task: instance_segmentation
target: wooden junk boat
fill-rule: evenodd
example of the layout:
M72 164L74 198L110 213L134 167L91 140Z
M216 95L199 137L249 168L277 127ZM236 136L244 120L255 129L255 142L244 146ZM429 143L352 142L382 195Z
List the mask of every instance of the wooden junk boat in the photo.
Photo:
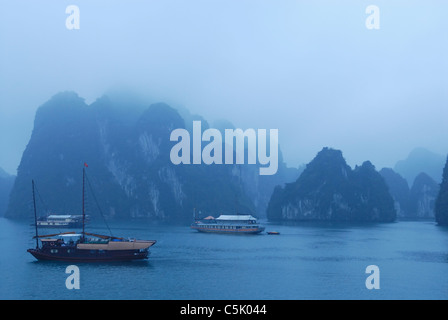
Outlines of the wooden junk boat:
M156 240L140 240L89 233L85 232L85 208L84 204L85 184L85 165L83 170L82 221L82 233L70 232L65 232L54 234L42 235L38 235L36 207L34 188L34 181L32 181L35 225L35 230L36 248L26 250L38 260L49 260L75 262L91 262L124 261L148 259L149 254L149 248L156 243ZM41 244L39 247L39 238Z

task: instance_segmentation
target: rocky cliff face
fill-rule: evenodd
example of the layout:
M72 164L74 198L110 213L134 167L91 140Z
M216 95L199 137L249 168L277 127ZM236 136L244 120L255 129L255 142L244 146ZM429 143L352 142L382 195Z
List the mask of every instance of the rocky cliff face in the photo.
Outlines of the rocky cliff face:
M428 174L422 172L416 176L411 188L409 188L406 180L393 170L388 168L383 168L380 172L384 179L394 200L398 218L408 219L421 219L434 218L435 214L434 212L436 198L439 191L439 184L434 181Z
M410 199L411 211L408 217L415 218L434 218L435 214L434 211L436 198L438 194L440 188L439 184L434 181L430 176L425 173L420 173L415 179L412 187L410 191Z
M395 220L396 216L393 200L383 179L368 160L353 170L347 165L341 151L324 148L307 166L296 182L287 184L284 188L276 187L269 203L267 214L270 220L320 220L343 221L376 221L387 222Z
M394 200L394 203L398 218L404 218L409 216L411 211L410 196L410 189L408 184L406 180L400 174L396 173L393 169L389 168L382 168L379 172L385 181L389 189L389 191Z
M444 167L442 179L440 186L439 192L436 199L435 208L435 214L436 220L439 225L448 225L448 157L446 163Z
M0 169L0 217L3 216L7 208L10 193L13 186L15 180L15 176L7 174L1 167Z
M88 190L86 199L98 201L105 216L118 218L143 217L160 220L191 221L194 210L209 215L240 212L255 214L263 212L266 205L263 201L272 191L261 183L251 184L253 167L246 165L173 165L170 160L170 150L175 143L170 141L170 132L180 127L191 131L191 127L177 111L166 104L160 103L146 107L122 100L118 102L105 96L88 106L75 92L65 92L56 95L37 110L33 132L19 165L17 179L11 194L6 216L12 218L31 216L31 179L35 180L38 190L45 203L39 204L42 215L46 210L61 214L77 214L81 213L82 185L82 167L87 162ZM94 211L96 204L92 203L87 207L92 217L99 216ZM284 175L280 174L274 178L275 184L282 183ZM283 162L278 172L287 171ZM208 127L207 121L203 120L202 130ZM189 120L196 117L188 114Z

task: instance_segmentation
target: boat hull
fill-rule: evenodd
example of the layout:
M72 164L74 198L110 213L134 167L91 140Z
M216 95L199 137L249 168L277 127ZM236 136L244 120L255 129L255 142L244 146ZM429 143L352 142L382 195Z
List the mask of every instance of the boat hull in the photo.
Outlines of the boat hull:
M131 250L121 251L117 250L113 251L106 251L102 252L98 250L79 250L75 248L69 249L58 248L58 252L55 253L48 250L36 249L28 249L27 251L35 257L36 259L41 260L73 262L105 262L122 261L143 260L148 258L149 254L149 250ZM72 251L66 251L68 250L74 250Z
M256 234L260 233L266 229L263 227L250 227L244 228L244 227L236 229L229 228L225 228L220 226L200 225L192 225L191 228L200 232L209 233L233 234Z
M38 227L43 228L58 228L56 229L63 228L77 228L82 227L82 222L78 222L62 223L43 222L42 222L38 222L37 225Z

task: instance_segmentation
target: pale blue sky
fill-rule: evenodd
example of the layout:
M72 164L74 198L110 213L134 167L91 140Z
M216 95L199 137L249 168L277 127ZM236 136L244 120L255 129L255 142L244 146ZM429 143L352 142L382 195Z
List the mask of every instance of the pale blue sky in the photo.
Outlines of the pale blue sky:
M299 0L154 0L106 1L2 0L0 4L0 167L14 174L31 134L35 109L59 91L74 90L90 104L113 86L125 85L143 93L153 102L164 101L174 106L183 106L211 121L217 118L227 118L240 128L278 128L280 145L288 165L295 166L309 162L324 145L340 149L351 166L369 159L379 169L406 157L413 147L425 147L442 155L448 152L448 3L440 0L429 1ZM80 7L80 30L67 30L65 26L65 7L74 3ZM380 8L380 30L369 30L365 27L366 7L373 4Z

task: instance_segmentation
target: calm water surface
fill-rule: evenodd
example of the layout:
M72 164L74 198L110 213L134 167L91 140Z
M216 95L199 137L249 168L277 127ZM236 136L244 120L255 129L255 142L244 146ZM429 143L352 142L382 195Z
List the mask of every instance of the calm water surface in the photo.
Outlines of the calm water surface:
M175 299L188 300L229 299L281 300L316 299L448 299L448 229L437 225L433 222L400 222L388 224L360 225L320 225L309 223L294 225L265 224L267 231L279 231L282 235L229 235L196 233L187 226L172 226L151 224L146 222L112 223L111 227L114 235L158 240L157 244L152 247L149 260L121 263L80 263L80 290L68 290L65 285L66 277L65 268L70 263L37 261L25 250L35 246L34 229L28 223L11 221L0 217L0 299ZM367 265L377 265L380 270L380 290L368 290L364 284L368 276L365 272ZM108 234L108 229L97 227L92 223L88 231Z

